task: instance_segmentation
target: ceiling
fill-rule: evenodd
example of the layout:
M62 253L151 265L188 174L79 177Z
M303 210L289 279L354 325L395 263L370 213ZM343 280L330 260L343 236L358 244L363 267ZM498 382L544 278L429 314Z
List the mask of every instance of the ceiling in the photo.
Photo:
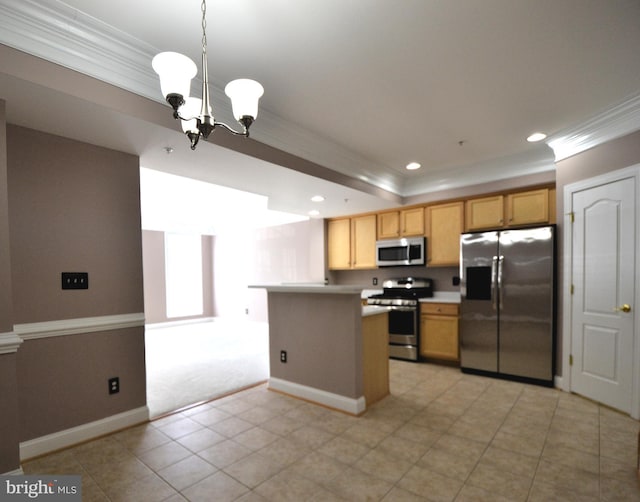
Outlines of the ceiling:
M202 144L192 153L174 121L154 121L132 109L113 109L53 82L29 80L17 70L0 69L0 98L6 99L8 121L69 136L139 155L144 167L190 176L268 196L271 208L302 214L317 208L324 217L399 206L408 196L553 170L554 151L544 143L528 144L526 136L540 130L556 138L626 102L636 103L640 94L640 66L636 52L640 44L640 0L398 0L296 0L209 0L207 8L208 60L216 119L233 122L222 89L227 81L240 77L255 78L265 87L258 117L250 132L256 142L290 154L284 169L273 155L260 158L211 144ZM157 81L149 62L154 53L172 49L200 62L200 2L195 0L64 0L0 0L0 42L153 100L153 106L163 106ZM308 199L319 192L328 199L318 206ZM413 160L423 164L418 171L407 171L404 166ZM298 169L297 157L311 164ZM164 151L166 145L175 148L170 156ZM192 94L198 93L198 82L194 81Z

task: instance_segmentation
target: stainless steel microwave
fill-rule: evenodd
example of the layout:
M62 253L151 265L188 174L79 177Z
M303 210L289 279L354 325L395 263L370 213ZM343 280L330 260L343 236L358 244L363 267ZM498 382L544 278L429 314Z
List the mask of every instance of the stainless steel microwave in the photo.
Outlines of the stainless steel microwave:
M415 237L411 238L405 238L394 240L380 240L376 242L376 263L378 267L393 266L422 265L426 264L426 239L423 237Z

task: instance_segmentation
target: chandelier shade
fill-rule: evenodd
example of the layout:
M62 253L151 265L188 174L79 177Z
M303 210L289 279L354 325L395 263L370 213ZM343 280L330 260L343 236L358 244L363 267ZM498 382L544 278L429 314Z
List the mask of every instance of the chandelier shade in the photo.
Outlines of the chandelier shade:
M225 94L231 99L233 115L239 122L245 117L251 117L255 120L258 114L258 103L259 99L264 93L264 89L262 85L255 81L250 79L237 79L228 83L225 88Z
M155 72L159 75L162 95L167 99L172 94L180 95L184 98L190 95L191 81L197 73L197 65L189 58L181 54L174 52L162 52L155 56L152 61L152 66Z
M152 59L152 67L159 77L162 94L173 109L173 117L182 121L182 128L189 139L193 151L201 137L205 139L219 126L235 135L249 136L249 128L258 115L258 102L264 91L262 85L250 79L238 79L231 82L225 87L225 92L232 102L233 115L243 128L240 133L224 123L215 120L209 98L207 58L206 15L206 0L202 0L202 95L201 99L190 97L191 81L197 74L197 67L193 61L184 55L174 52L161 52Z

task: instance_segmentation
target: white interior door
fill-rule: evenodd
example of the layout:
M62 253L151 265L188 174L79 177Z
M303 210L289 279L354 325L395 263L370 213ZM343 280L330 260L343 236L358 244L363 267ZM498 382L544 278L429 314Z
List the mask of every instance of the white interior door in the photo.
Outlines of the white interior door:
M574 287L571 312L571 354L573 361L571 367L571 390L575 392L628 413L632 412L633 381L635 300L634 296L636 224L635 205L635 179L631 177L576 191L572 195L572 210L575 218L572 227L572 283Z

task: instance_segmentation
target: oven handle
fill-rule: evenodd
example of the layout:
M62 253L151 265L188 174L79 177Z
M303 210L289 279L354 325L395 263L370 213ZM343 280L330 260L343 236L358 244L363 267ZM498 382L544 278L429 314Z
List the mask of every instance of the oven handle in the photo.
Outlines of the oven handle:
M417 306L388 306L391 310L404 311L413 311L417 310Z

